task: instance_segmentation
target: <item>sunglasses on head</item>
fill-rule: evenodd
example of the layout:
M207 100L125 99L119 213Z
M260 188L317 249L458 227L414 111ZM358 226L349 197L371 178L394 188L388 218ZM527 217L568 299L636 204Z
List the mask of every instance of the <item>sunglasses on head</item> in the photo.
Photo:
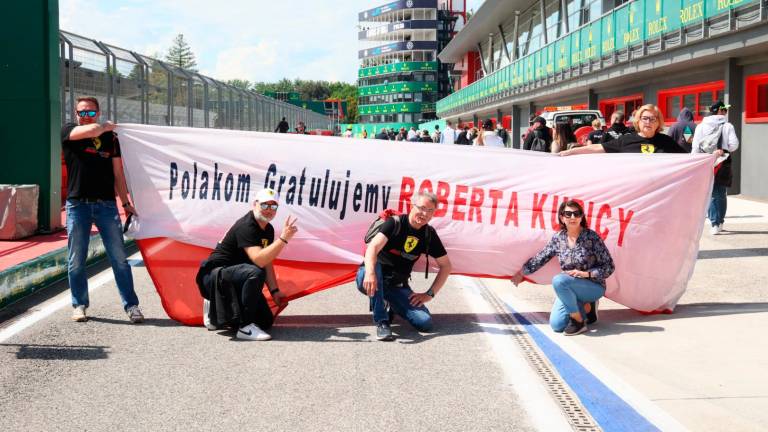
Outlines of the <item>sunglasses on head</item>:
M89 117L93 118L94 117L97 115L98 111L92 110L85 110L81 111L77 111L78 116L82 118Z
M572 218L570 217L578 218L582 216L584 214L580 211L574 211L566 210L562 212L562 216L563 216L567 218Z
M273 204L261 203L260 206L262 210L266 210L269 209L273 210L277 210L279 206L278 204Z

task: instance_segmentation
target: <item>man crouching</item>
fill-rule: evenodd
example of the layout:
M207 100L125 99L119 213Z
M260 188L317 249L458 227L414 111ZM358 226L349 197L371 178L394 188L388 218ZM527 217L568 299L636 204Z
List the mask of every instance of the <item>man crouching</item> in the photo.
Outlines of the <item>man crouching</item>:
M277 193L271 189L264 189L257 193L252 210L235 222L207 259L202 262L196 279L200 292L204 299L203 313L204 323L210 331L226 325L238 327L236 338L240 339L261 341L271 339L270 335L264 331L272 326L274 318L267 301L262 292L265 281L275 303L280 307L286 297L279 290L272 263L282 251L298 230L295 219L287 218L279 241L274 242L275 232L270 222L275 216L279 205Z
M391 314L396 314L404 318L419 331L429 332L432 328L432 318L429 311L424 304L432 300L446 282L451 270L451 264L446 251L435 230L428 223L434 214L437 204L437 196L428 192L421 192L414 196L409 214L391 216L381 225L378 233L369 241L366 249L364 262L359 268L356 279L358 290L370 297L374 321L377 327L377 340L390 341L394 339L390 326ZM414 293L408 284L414 263L423 252L435 258L440 270L430 288L425 293Z

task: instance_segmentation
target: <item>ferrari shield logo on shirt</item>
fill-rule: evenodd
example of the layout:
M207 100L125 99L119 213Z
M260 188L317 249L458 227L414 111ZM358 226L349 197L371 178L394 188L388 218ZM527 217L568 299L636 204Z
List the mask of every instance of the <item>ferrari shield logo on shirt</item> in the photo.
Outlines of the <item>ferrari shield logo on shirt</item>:
M269 243L268 239L261 239L262 243L262 247L265 248L269 245Z
M94 147L98 150L99 150L102 144L100 138L98 137L93 137L92 140Z
M404 250L407 254L413 251L417 245L419 241L420 240L416 237L412 236L408 236L404 244Z
M642 144L641 147L641 152L643 153L650 154L655 153L655 146L652 144Z

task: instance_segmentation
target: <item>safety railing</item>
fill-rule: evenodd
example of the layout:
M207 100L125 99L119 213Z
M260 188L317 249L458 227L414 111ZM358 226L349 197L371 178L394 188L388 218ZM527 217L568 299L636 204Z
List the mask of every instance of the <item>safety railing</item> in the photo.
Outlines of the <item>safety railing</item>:
M61 30L60 37L62 123L73 121L76 98L86 96L93 96L99 100L103 119L123 123L137 123L157 125L215 128L261 131L273 131L283 116L291 126L303 121L308 130L320 129L331 130L335 122L327 116L250 91L235 87L196 72L179 68L161 60Z

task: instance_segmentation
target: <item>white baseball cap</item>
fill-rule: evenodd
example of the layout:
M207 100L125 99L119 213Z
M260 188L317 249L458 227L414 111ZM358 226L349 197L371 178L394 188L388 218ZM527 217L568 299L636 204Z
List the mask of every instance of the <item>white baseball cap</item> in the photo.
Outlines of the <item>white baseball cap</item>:
M255 197L255 201L262 203L266 202L271 201L279 202L279 197L275 190L268 188L266 188L261 190L257 193Z

